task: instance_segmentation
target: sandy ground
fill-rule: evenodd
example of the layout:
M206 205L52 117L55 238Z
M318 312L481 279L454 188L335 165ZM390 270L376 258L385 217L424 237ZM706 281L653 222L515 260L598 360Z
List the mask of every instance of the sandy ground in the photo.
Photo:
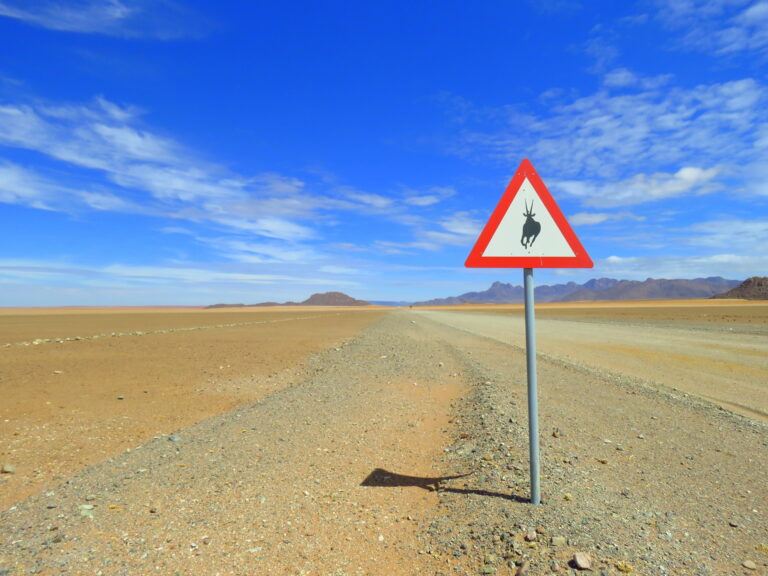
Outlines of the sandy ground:
M516 574L523 565L528 574L568 573L574 552L590 554L595 574L765 574L768 567L767 436L764 422L766 337L765 306L726 305L728 315L711 321L709 303L658 307L649 312L641 306L567 307L567 316L539 314L542 506L528 504L526 391L519 308L469 311L274 311L190 324L186 319L138 321L122 312L121 335L86 339L86 330L48 332L0 349L2 398L17 398L1 421L0 458L16 466L16 473L0 475L0 492L13 506L0 514L0 572L4 574L313 574L329 576L392 574ZM61 338L82 335L82 340L29 342L32 338ZM716 399L728 412L699 399L698 394ZM737 403L722 391L737 390ZM702 389L685 386L706 380Z
M106 458L170 432L260 398L280 386L268 377L298 364L312 354L349 338L384 312L372 310L321 310L304 308L278 311L152 310L107 310L5 311L0 317L0 342L13 343L0 349L0 463L15 466L16 474L0 476L0 509ZM80 338L67 341L42 341L53 338Z

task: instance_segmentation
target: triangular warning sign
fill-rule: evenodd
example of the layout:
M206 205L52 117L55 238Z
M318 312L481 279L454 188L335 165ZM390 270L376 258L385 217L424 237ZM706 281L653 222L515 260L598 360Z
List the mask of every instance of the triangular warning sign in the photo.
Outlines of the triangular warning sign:
M465 267L506 268L593 268L593 263L529 160L524 158L465 262Z

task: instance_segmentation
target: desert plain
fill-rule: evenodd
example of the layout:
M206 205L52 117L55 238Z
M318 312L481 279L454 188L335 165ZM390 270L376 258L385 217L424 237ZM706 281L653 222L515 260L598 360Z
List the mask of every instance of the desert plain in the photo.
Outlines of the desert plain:
M530 504L523 306L470 306L432 308L34 309L0 309L0 467L0 574L309 574L341 576L363 574L566 574L580 572L584 556L597 574L767 574L768 541L768 304L752 300L537 304L542 504Z

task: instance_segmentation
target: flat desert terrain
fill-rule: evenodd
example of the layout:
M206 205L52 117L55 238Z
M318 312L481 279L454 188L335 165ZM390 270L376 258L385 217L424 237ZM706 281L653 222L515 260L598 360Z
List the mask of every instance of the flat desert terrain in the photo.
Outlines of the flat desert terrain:
M0 574L314 574L325 576L396 574L565 574L579 572L586 557L595 574L687 575L766 574L768 559L768 303L736 301L675 301L667 302L537 305L537 328L542 504L530 504L524 328L521 306L482 306L430 309L126 309L0 310L0 511Z

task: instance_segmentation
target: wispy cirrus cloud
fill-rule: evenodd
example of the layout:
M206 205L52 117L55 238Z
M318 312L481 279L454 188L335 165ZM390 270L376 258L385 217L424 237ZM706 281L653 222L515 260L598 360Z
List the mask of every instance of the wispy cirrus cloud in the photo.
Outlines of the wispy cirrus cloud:
M124 212L141 211L200 222L207 222L239 232L247 232L268 238L301 240L315 237L313 229L294 220L314 218L320 207L331 203L304 192L304 183L299 179L270 172L247 178L209 162L202 161L172 138L153 131L141 124L142 111L134 107L117 105L101 97L86 105L22 104L7 104L0 106L0 121L5 128L0 134L0 145L34 151L54 160L60 173L62 166L69 171L73 181L86 180L89 188L80 190L73 184L59 184L41 174L7 161L0 164L0 200L40 208L66 211L77 207ZM77 178L70 173L74 170L88 173L88 178Z
M64 104L39 101L0 104L0 147L21 149L42 155L46 162L36 162L34 170L0 159L0 202L19 204L35 208L68 212L91 210L137 213L189 221L228 233L236 240L247 239L260 250L222 250L222 256L243 262L294 261L298 255L313 254L302 245L319 237L322 226L335 226L339 212L350 212L362 217L384 218L413 231L418 240L414 246L432 250L438 246L455 244L455 232L435 230L429 242L424 241L424 228L435 228L417 213L431 208L455 194L455 188L434 186L418 190L407 188L384 195L346 186L310 186L302 179L273 172L265 172L251 176L235 173L221 166L203 159L173 138L146 125L143 111L135 106L115 104L101 96L86 104Z
M126 37L148 37L168 40L191 36L199 36L207 29L203 18L188 8L176 2L152 0L134 0L129 2L118 0L71 0L65 3L52 0L1 0L0 5L0 16L16 19L28 24L52 30L72 33L95 34Z
M321 276L293 274L253 273L239 271L219 270L208 267L176 266L136 266L121 264L112 264L98 267L73 265L69 263L44 260L0 259L0 280L8 281L29 280L46 282L53 278L57 279L64 285L68 279L75 279L76 283L83 284L83 278L90 278L94 284L103 284L107 282L115 282L122 285L126 282L142 285L185 283L201 285L229 284L279 284L286 283L330 285L357 285L353 281L325 278Z
M146 209L111 192L82 190L75 187L63 185L23 166L0 159L0 203L23 205L42 210L63 211L79 206L98 211L117 211L125 213L149 213Z
M768 55L768 0L665 0L658 2L657 17L671 29L683 32L679 43L686 48L710 52L720 55L730 55L740 53L748 53Z
M735 81L698 86L688 89L644 90L633 92L602 90L590 95L554 104L541 115L510 114L505 128L492 131L473 129L463 131L462 138L477 150L501 159L516 161L528 155L557 169L559 174L606 179L626 177L627 172L644 173L643 166L678 168L682 165L716 165L725 158L741 163L750 160L763 127L768 120L766 87L752 78Z

